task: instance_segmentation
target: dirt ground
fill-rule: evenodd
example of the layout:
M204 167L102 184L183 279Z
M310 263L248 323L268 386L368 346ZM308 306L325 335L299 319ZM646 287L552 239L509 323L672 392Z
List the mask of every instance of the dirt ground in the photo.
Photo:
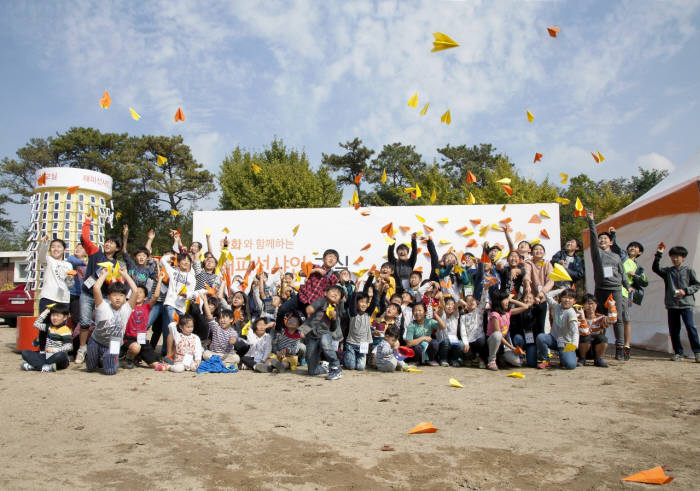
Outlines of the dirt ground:
M4 424L0 447L3 463L0 475L1 489L81 488L146 489L596 489L643 488L651 485L620 483L623 476L664 464L675 479L665 489L697 489L700 481L700 363L670 362L665 354L634 351L632 362L618 363L611 359L608 370L589 366L572 371L523 369L526 379L508 378L509 369L493 372L469 368L425 368L424 373L343 372L343 378L334 382L307 376L304 368L283 375L257 374L247 371L234 374L163 373L143 368L121 371L112 377L86 372L81 365L49 374L20 371L20 356L13 352L16 329L4 328L0 330L0 416ZM406 434L421 421L431 422L440 430L433 434ZM447 381L455 376L466 388L452 388ZM379 450L386 444L394 451Z

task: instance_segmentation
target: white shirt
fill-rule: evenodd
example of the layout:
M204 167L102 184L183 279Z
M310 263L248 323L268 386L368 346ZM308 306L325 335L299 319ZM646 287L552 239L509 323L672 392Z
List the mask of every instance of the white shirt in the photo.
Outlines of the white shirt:
M195 273L191 270L187 272L183 272L178 268L173 268L170 264L170 254L165 254L161 259L161 264L165 270L169 278L168 290L164 301L164 305L171 306L183 314L186 309L186 301L189 300L191 301L196 299L196 278ZM186 287L186 297L180 296L179 293L183 287Z
M57 260L52 257L47 255L48 247L48 243L43 243L39 251L38 257L40 262L45 264L43 282L40 297L54 301L58 303L70 303L70 289L73 285L74 280L72 276L66 276L67 272L73 270L73 266L68 261L62 260Z
M100 305L95 308L95 327L92 336L97 342L104 346L109 346L111 337L123 337L127 322L133 310L130 304L126 302L116 311L112 308L109 302L105 299Z

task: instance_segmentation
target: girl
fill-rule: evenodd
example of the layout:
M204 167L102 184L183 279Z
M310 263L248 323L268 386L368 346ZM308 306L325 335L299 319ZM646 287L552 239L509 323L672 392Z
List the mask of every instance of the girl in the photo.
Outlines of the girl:
M249 349L249 344L245 341L247 332L244 335L244 327L251 321L251 316L248 304L248 299L245 293L241 291L236 291L229 297L229 303L222 301L223 308L228 310L229 307L233 314L233 327L238 334L238 339L235 344L235 351L241 356L245 355Z
M524 264L521 263L520 254L516 251L511 251L508 255L505 263L499 262L496 267L497 272L500 277L500 287L502 291L514 294L519 296L522 285L524 276Z
M186 370L191 371L196 371L202 359L203 349L199 337L193 334L194 324L192 317L188 314L183 314L179 319L177 323L173 322L169 324L169 331L173 342L174 350L174 365L169 365L166 363L162 363L156 366L156 370L161 371L165 371L169 370L176 373L181 373Z
M514 345L518 346L525 351L526 362L529 367L533 368L537 366L537 354L536 337L543 332L538 325L534 312L536 308L534 302L534 297L530 291L523 295L522 300L529 308L517 315L511 316L511 332Z
M177 269L172 266L170 262L172 254L167 252L161 259L161 265L169 278L168 288L164 302L165 310L168 321L168 327L164 327L162 334L164 341L162 351L166 354L168 359L172 360L172 355L174 351L173 340L168 337L170 324L174 321L174 313L181 317L186 313L188 302L196 299L196 278L192 268L192 262L188 254L182 253L177 255L178 264Z
M460 366L460 357L464 349L464 344L459 338L459 322L460 318L455 299L447 296L444 300L440 315L444 324L444 328L438 329L436 337L439 344L439 362L441 366L446 367L451 364L455 367Z
M551 330L549 334L545 333L539 334L536 339L539 359L538 368L550 368L549 353L549 348L558 348L561 367L572 370L576 368L577 364L576 352L579 342L579 324L576 312L573 307L575 300L575 292L571 289L560 289L549 292L546 297L549 305L553 312ZM553 298L561 293L559 304Z
M586 294L583 303L583 315L577 310L579 326L578 366L585 366L587 356L592 351L595 359L594 364L598 367L608 367L607 362L603 358L608 342L605 332L608 324L608 316L596 312L597 306L597 302L594 295Z
M394 250L395 244L388 245L388 261L394 266L394 275L397 291L401 292L409 287L409 278L414 269L417 257L417 235L414 231L411 236L411 248L409 254L409 248L404 244L399 245L396 249L396 254L398 258L394 256Z
M484 313L488 307L488 290L482 287L482 293L479 301L472 295L467 296L465 301L460 301L465 309L460 316L460 321L459 326L461 339L464 344L464 351L465 355L473 360L473 363L478 363L479 368L486 368L486 340L483 325Z
M64 260L65 244L61 239L53 239L49 244L49 237L44 234L38 254L39 264L45 264L44 280L40 295L39 309L43 311L51 304L60 304L68 308L70 304L70 291L73 285L75 272L70 262ZM40 351L44 351L47 337L47 329L39 330L39 347Z
M376 360L377 370L381 372L392 372L399 368L402 370L406 370L407 366L405 362L397 359L394 355L394 351L398 349L399 345L398 337L399 333L398 329L393 325L386 330L383 340L376 348Z
M531 248L532 259L525 261L525 276L523 280L524 292L532 292L534 299L533 314L536 320L536 325L539 332L543 333L547 315L547 304L546 295L554 287L554 282L549 276L553 269L552 263L544 260L545 252L544 246L540 244L536 244Z
M249 329L247 336L247 342L250 347L246 355L242 357L242 364L248 368L262 373L266 373L270 371L270 367L265 363L272 351L272 338L266 331L268 327L274 327L274 322L268 324L265 318L257 318L253 325L253 329Z
M511 294L502 292L498 290L492 295L492 310L489 315L489 319L487 335L487 341L489 353L487 369L497 371L498 369L496 361L497 356L502 344L504 347L504 355L505 361L514 366L519 367L521 364L519 356L515 352L515 348L512 343L508 334L511 315L517 314L527 309L527 305L519 301L515 300ZM513 302L517 307L512 310L510 306Z

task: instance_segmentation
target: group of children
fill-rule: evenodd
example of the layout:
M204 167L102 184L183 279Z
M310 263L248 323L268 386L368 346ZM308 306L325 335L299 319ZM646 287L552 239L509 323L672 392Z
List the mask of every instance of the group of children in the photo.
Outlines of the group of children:
M410 370L408 363L447 366L473 365L495 371L504 365L549 368L554 350L562 368L574 369L592 359L595 366L606 367L607 327L614 326L617 360L629 358L629 301L640 302L647 280L637 260L644 248L635 241L622 252L615 242L614 230L601 233L592 248L596 294L577 295L574 283L583 278L583 267L574 238L548 262L542 244L512 243L509 225L503 229L511 252L504 254L500 245L485 243L481 258L451 250L439 257L432 239L424 238L432 265L427 279L415 266L419 240L413 233L410 244L390 245L385 264L354 282L348 270L336 269L338 252L330 248L323 253L321 264L303 264L304 274L278 271L268 273L251 261L245 275L233 275L227 240L221 242L221 257L215 258L208 235L206 252L198 241L185 248L178 231L172 231L173 249L157 261L151 257L152 231L145 245L128 254L128 229L125 225L123 237L108 238L101 248L90 241L90 219L82 227L81 245L65 260L65 244L59 239L44 238L38 255L45 269L39 305L37 351L23 351L24 370L56 371L69 366L68 354L75 349L75 362L110 375L143 364L159 371L229 371L284 372L305 364L310 375L324 374L329 381L342 377L342 371L375 368L379 371ZM681 318L686 324L696 360L700 362L700 346L692 320L693 295L699 286L693 270L682 265L687 252L681 246L670 249L673 267L659 268L660 246L652 269L664 278L671 337L676 356L682 355L679 338ZM564 267L573 281L554 282L550 277L555 263ZM590 229L595 237L593 215L589 214ZM67 325L70 312L74 330Z

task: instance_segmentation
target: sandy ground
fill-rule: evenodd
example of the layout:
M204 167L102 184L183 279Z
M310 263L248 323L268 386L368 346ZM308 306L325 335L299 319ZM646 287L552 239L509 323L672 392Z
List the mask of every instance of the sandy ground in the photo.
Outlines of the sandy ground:
M235 374L173 374L138 368L109 377L73 365L63 372L46 374L20 371L20 356L13 352L16 330L0 328L0 393L2 422L0 489L82 488L155 489L516 489L597 489L642 488L650 485L620 483L622 476L664 464L675 479L665 489L697 489L700 482L700 363L670 362L664 354L637 351L632 361L603 369L590 366L572 371L523 369L526 379L507 378L508 369L495 373L471 368L426 368L423 374L343 371L343 379L331 382L306 376L305 370L279 375L242 372ZM407 431L421 421L430 421L440 430L433 434L407 435ZM466 388L451 388L448 378L456 377ZM380 451L383 445L393 446L394 451Z

